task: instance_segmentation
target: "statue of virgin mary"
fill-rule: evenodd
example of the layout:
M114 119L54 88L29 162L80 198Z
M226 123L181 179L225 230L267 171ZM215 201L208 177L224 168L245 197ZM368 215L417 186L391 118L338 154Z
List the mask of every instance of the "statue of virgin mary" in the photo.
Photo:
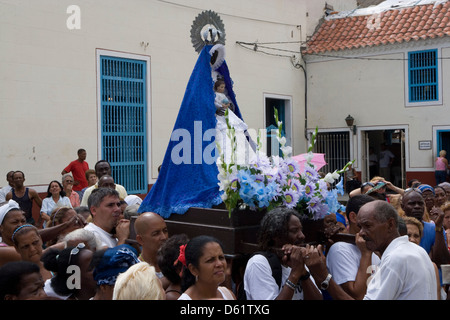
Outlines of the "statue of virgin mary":
M238 146L241 161L251 161L255 154L255 145L247 132L247 126L243 120L233 89L233 83L225 60L224 33L222 23L213 12L207 11L198 16L191 30L191 39L194 32L196 40L199 34L204 45L198 45L198 41L193 43L199 55L188 83L185 92L157 180L139 207L138 212L154 212L167 219L172 214L184 214L190 207L210 208L220 205L222 201L218 183L218 176L217 159L230 159L230 140L226 132L230 127L234 129L236 136L245 138L237 139L242 145ZM226 116L217 111L215 104L215 98L214 83L220 79L225 83L226 97L232 107ZM202 20L206 16L213 19L207 22L214 27L202 28ZM225 157L220 157L221 153L225 153ZM212 40L207 40L209 34ZM199 22L200 27L195 24Z

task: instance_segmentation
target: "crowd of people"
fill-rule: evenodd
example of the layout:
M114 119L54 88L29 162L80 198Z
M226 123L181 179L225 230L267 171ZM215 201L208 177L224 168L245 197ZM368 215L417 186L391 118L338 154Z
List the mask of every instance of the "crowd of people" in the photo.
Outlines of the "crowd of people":
M293 209L278 207L267 212L261 221L257 249L252 255L237 255L232 259L224 253L221 241L210 235L201 235L190 238L185 234L169 234L165 219L153 212L137 213L141 200L138 196L128 195L124 187L113 181L110 164L103 160L97 162L92 171L85 162L86 152L80 148L76 161L61 172L61 180L55 179L49 183L46 197L42 200L33 189L24 186L25 174L20 171L9 172L6 178L11 187L0 207L0 300L52 299L57 300L201 300L205 299L248 300L370 299L377 300L448 300L449 285L442 280L446 277L441 266L450 264L450 183L443 182L434 187L413 179L405 191L379 176L375 177L350 193L343 212L330 213L332 223L339 228L339 234L348 234L347 240L340 241L332 238L320 243L306 243L302 214ZM40 218L35 222L30 210L34 202L40 207ZM76 170L85 171L84 179Z

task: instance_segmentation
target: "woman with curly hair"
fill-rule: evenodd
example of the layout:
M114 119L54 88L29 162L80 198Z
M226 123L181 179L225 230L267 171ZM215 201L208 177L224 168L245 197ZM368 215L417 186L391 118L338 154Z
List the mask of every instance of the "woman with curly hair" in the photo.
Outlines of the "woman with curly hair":
M247 300L284 300L323 299L322 294L311 279L309 273L304 264L302 252L305 249L299 246L304 242L305 236L302 231L301 217L296 210L283 207L278 207L266 213L261 222L259 238L259 252L249 259L244 274L244 286Z

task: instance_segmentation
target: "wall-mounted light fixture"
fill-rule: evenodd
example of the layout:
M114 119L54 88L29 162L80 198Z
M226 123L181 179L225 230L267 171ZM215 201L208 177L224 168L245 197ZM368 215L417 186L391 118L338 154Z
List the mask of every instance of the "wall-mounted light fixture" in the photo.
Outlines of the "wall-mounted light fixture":
M356 125L354 125L354 118L350 115L348 115L345 119L346 122L348 127L352 130L353 134L356 134L357 130Z

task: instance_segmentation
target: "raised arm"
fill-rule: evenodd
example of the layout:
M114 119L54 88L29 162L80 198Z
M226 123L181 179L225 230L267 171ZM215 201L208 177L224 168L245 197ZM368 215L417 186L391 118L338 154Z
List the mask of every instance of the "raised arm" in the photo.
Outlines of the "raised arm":
M345 291L355 299L362 300L367 290L367 281L371 274L367 272L372 263L372 252L367 249L364 239L357 234L356 235L356 244L361 252L361 257L355 281L349 281L340 285Z
M443 228L443 221L445 213L439 208L435 207L431 210L438 210L438 216L435 222L435 242L432 248L431 255L432 260L437 266L439 268L441 264L450 264L450 253L448 249L447 244L445 240Z

